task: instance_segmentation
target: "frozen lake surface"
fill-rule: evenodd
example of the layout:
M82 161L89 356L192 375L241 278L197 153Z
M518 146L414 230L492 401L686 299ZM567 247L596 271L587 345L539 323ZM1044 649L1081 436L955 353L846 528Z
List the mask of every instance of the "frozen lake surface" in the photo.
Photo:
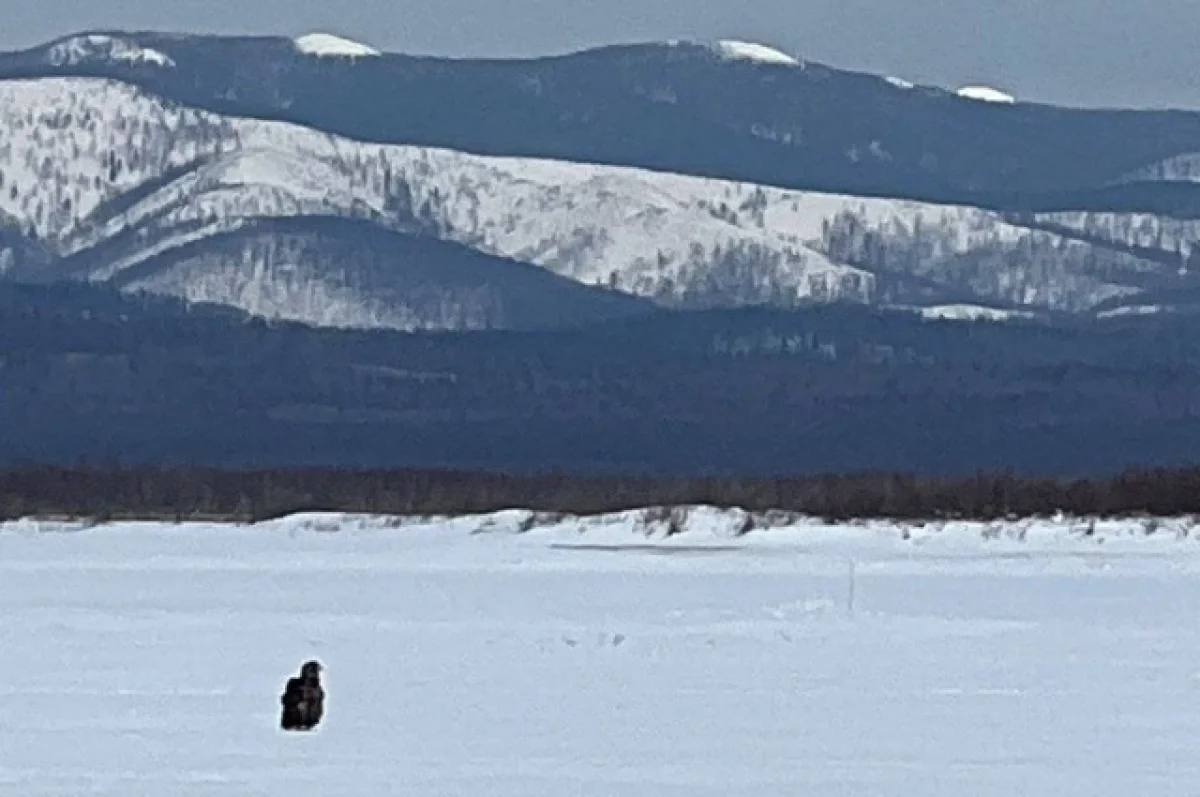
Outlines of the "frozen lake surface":
M988 542L978 526L954 526L902 536L895 527L799 527L733 537L719 513L699 514L678 538L645 537L626 516L582 528L572 520L518 535L519 514L512 514L392 528L382 519L305 516L258 526L121 524L89 529L24 522L0 526L0 793L33 797L208 795L548 797L611 795L638 797L841 796L1126 797L1200 794L1200 542L1166 528L1147 538L1134 525L1108 524L1086 539L1067 523L1036 525L1023 541L1010 529ZM278 691L303 660L315 656L326 665L327 719L312 735L277 730Z

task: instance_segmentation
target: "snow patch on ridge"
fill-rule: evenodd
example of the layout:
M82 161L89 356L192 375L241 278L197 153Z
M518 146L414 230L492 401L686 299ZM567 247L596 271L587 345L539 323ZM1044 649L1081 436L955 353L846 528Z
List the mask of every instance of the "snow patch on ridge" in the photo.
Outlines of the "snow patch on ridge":
M723 40L715 43L712 48L724 58L731 60L744 60L753 62L794 66L801 66L802 62L794 57L774 48L761 44L732 40Z
M954 93L961 98L985 102L1003 104L1012 104L1016 102L1016 98L1012 95L992 87L979 85L971 85L960 88Z
M366 57L373 57L381 55L380 51L365 44L331 34L315 32L295 38L293 44L300 53L322 57L347 57L351 58Z
M1109 310L1100 311L1096 314L1097 318L1110 318L1132 316L1144 316L1162 313L1164 308L1160 305L1134 304Z
M884 77L885 82L896 88L907 90L915 88L914 84L906 80L900 78L888 76L889 77Z
M1029 311L1008 310L970 304L949 304L921 308L920 313L926 320L991 321L1006 321L1018 318L1031 318L1035 315Z
M71 37L57 43L48 50L47 59L54 66L69 66L91 61L119 61L154 65L162 67L175 67L175 62L168 55L155 49L143 47L134 41L101 34L88 34Z

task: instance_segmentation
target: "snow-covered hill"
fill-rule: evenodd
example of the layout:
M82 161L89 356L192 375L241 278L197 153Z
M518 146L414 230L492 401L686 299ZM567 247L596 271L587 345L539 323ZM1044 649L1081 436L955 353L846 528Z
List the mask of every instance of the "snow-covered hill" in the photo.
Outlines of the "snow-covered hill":
M294 124L222 116L169 103L124 83L86 77L0 81L0 227L22 232L24 250L0 238L0 268L11 275L114 280L128 290L143 289L225 303L256 313L326 324L421 326L408 311L346 308L370 301L343 250L326 256L294 226L284 246L251 235L242 250L223 244L198 257L206 242L264 220L352 218L388 231L436 237L490 255L531 263L580 283L616 289L671 305L700 306L817 301L1003 305L1018 309L1082 310L1182 276L1197 224L1126 214L1003 215L976 208L796 191L631 168L538 159L483 157L444 149L354 142ZM372 292L388 293L387 274L372 266ZM329 285L336 285L341 311L329 312ZM303 268L284 254L304 250ZM187 269L180 269L180 247L188 247ZM48 251L52 263L23 253Z
M437 329L442 330L557 327L644 314L654 309L652 304L620 293L584 286L537 267L479 253L469 248L427 236L398 234L367 222L348 219L295 217L265 221L248 221L230 232L216 232L184 245L175 246L111 277L115 284L183 298L247 309L262 316L343 328Z

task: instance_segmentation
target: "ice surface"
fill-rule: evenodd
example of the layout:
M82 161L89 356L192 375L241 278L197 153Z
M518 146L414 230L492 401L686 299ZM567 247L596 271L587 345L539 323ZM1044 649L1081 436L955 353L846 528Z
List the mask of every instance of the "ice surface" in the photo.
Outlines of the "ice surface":
M398 524L383 519L309 515L254 527L136 524L97 527L25 522L0 528L0 792L24 797L180 795L559 797L566 794L692 797L885 795L958 797L1188 795L1200 794L1200 764L1192 753L1200 731L1200 547L1190 524L1101 523L1090 537L1078 521L933 525L902 530L885 522L832 528L809 523L737 537L745 514L697 509L670 539L645 515L627 514L587 521L540 519L525 513ZM276 730L277 695L288 675L310 655L327 664L328 714L317 733L291 736ZM847 605L854 562L854 607Z

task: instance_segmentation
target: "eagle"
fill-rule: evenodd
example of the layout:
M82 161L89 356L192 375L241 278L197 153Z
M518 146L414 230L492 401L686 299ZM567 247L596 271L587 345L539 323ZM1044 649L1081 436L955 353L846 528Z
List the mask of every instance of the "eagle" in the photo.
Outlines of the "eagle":
M289 678L280 699L282 707L280 726L284 731L310 731L318 725L323 716L325 693L320 681L320 675L324 668L320 662L314 660L303 663L299 676Z

